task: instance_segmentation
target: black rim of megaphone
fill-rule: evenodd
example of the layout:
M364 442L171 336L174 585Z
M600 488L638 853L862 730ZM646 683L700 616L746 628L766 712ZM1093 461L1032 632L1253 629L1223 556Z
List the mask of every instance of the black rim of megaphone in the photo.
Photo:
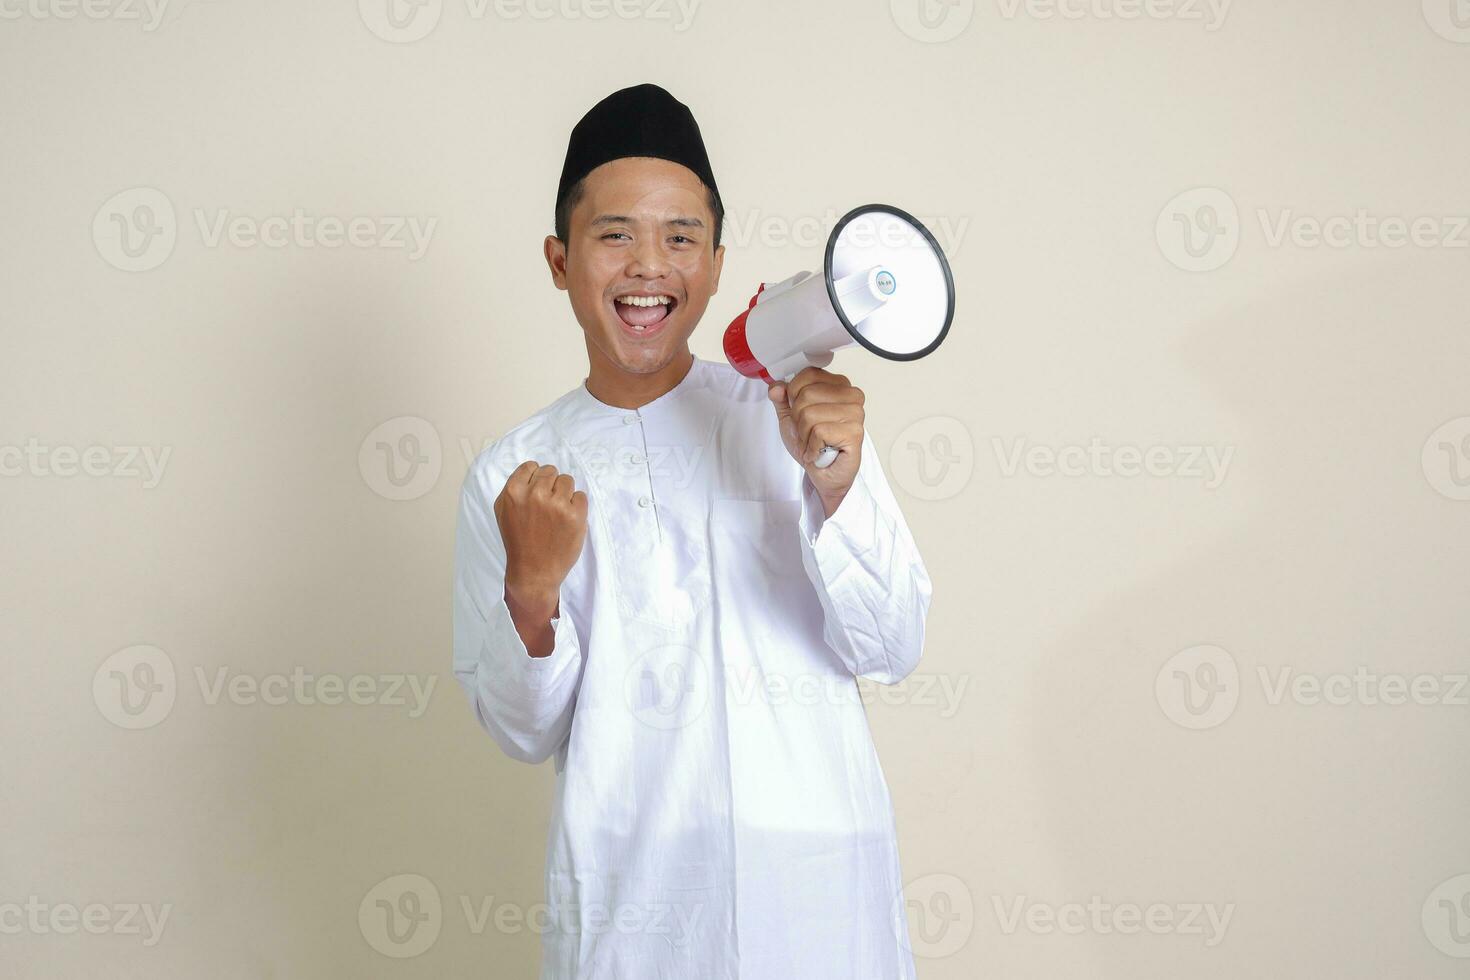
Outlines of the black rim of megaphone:
M826 289L832 306L844 328L863 347L884 358L899 361L916 360L934 351L946 337L953 319L956 299L952 274L947 258L930 231L916 218L899 208L890 205L874 203L854 208L840 219L829 237L824 256L824 274ZM917 229L927 240L938 260L944 275L948 299L946 317L942 328L932 342L921 350L905 353L897 353L885 350L875 345L862 336L846 316L835 292L832 267L835 246L847 224L859 216L874 212L885 212L901 218Z

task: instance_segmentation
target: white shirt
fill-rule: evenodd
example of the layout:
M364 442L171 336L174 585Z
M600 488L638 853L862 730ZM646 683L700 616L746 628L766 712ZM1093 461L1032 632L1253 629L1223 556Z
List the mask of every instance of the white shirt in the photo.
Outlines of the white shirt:
M557 784L546 858L542 980L909 980L913 978L893 811L855 678L893 684L913 671L921 652L932 586L867 433L854 485L829 519L803 470L784 449L765 382L744 378L726 364L697 359L676 387L636 410L608 406L580 385L502 436L477 457L463 484L456 542L454 597L454 668L481 725L509 756L532 764L554 756ZM556 466L589 495L589 527L582 554L562 586L552 655L529 657L503 600L505 552L492 507L510 472L527 458Z

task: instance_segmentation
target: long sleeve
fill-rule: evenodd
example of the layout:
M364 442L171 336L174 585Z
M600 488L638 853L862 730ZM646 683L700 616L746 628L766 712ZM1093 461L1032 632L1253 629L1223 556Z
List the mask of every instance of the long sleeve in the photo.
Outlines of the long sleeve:
M929 576L882 469L875 446L865 430L858 473L849 491L830 518L824 516L822 504L809 478L803 474L800 523L803 563L824 610L824 638L854 675L889 685L900 681L915 669L922 651L931 591Z
M493 454L487 450L472 466L462 487L456 534L453 609L453 661L455 675L467 694L479 723L511 758L536 764L551 756L568 737L584 654L573 621L563 601L554 620L554 648L550 655L538 659L529 655L504 600L506 553L492 505L508 477L489 462Z

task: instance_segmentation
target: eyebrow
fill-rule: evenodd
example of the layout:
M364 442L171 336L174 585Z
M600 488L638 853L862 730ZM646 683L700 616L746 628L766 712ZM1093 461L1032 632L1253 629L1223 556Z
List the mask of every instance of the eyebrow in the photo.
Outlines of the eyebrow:
M592 219L591 225L596 226L615 224L631 224L635 223L633 218L623 215L604 214ZM703 228L705 225L701 218L688 216L680 216L666 220L665 225L680 227Z

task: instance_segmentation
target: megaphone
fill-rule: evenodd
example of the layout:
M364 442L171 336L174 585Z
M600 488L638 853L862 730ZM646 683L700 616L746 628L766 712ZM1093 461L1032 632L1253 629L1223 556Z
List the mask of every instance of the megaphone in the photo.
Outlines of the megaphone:
M869 204L850 211L837 222L826 244L822 270L804 271L778 283L761 283L747 308L731 322L722 341L728 361L742 374L769 382L787 381L806 366L827 367L835 351L856 343L884 358L900 361L916 360L934 351L945 338L953 319L955 300L953 277L946 257L927 228L910 214L889 205ZM834 461L839 450L826 445L814 465L823 469Z

